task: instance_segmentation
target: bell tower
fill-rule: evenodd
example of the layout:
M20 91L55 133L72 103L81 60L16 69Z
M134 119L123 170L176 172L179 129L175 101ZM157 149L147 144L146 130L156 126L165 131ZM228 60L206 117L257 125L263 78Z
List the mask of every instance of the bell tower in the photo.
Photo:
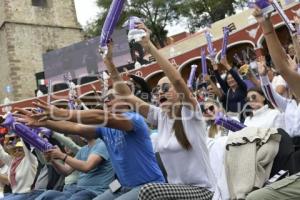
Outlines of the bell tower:
M83 40L83 34L82 29L77 20L74 0L0 0L0 88L0 105L5 96L4 88L8 86L12 87L12 92L11 97L14 101L23 99L33 97L36 86L35 73L43 71L42 54L51 50L58 49Z

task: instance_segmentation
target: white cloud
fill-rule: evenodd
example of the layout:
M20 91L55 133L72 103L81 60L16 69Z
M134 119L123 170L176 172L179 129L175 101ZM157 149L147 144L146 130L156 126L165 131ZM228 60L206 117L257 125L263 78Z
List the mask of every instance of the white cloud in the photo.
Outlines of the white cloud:
M90 22L97 17L97 15L100 11L96 4L96 0L75 0L75 4L77 15L78 20L81 25L83 26L87 25L88 22Z

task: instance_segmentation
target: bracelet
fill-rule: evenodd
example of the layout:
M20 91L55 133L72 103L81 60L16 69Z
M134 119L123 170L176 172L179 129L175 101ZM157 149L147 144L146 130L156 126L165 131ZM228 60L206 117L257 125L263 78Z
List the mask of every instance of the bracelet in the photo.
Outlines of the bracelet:
M265 33L264 31L263 33L264 35L268 35L273 33L275 31L273 30L270 31Z
M65 162L68 156L67 154L66 154L63 160L63 162Z

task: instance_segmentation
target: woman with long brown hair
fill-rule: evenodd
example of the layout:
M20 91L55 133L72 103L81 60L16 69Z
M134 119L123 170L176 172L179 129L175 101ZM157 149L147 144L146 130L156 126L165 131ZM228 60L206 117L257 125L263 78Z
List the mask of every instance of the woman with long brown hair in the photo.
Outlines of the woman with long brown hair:
M181 75L167 59L163 57L149 39L150 31L142 24L137 24L138 28L146 30L147 36L142 39L141 43L146 50L153 55L164 72L166 76L159 80L157 87L158 93L159 107L154 106L147 103L132 95L128 87L123 81L116 69L112 61L111 46L105 61L114 83L114 88L121 98L135 107L136 111L145 117L151 125L158 126L158 137L155 145L155 151L160 153L161 158L168 175L168 183L151 183L144 186L140 189L139 199L143 200L174 199L201 199L205 200L212 199L215 183L215 178L210 165L208 151L206 143L207 135L205 122L204 122L200 107L196 100L192 95Z

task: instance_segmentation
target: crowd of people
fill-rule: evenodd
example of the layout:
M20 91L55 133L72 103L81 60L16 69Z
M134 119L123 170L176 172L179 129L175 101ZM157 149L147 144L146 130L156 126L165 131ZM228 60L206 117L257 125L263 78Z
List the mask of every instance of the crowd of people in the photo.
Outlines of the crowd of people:
M137 23L137 28L145 30L146 34L140 43L146 51L154 57L166 76L161 78L151 93L148 88L144 91L143 80L132 75L133 83L125 82L113 62L112 41L108 45L108 52L103 59L113 84L101 96L101 106L89 110L62 109L38 99L33 105L38 109L29 110L18 108L13 114L16 121L32 128L43 127L52 131L48 134L40 132L41 137L56 146L44 152L27 143L25 139L12 132L6 135L3 143L0 147L0 197L5 200L23 200L27 199L46 200L50 199L61 200L65 199L74 200L164 200L174 199L205 200L227 200L231 199L264 200L300 199L300 143L298 139L300 135L300 112L298 98L300 94L298 65L300 61L300 43L297 34L291 34L292 42L288 49L283 49L269 16L262 15L262 10L256 9L253 14L262 28L272 62L266 62L265 56L255 58L257 69L251 69L246 60L233 65L226 56L220 59L220 63L213 61L210 73L204 76L200 75L196 87L189 87L175 66L159 52L150 39L151 31L142 23ZM236 132L216 123L216 117L220 113L243 124L246 127Z

